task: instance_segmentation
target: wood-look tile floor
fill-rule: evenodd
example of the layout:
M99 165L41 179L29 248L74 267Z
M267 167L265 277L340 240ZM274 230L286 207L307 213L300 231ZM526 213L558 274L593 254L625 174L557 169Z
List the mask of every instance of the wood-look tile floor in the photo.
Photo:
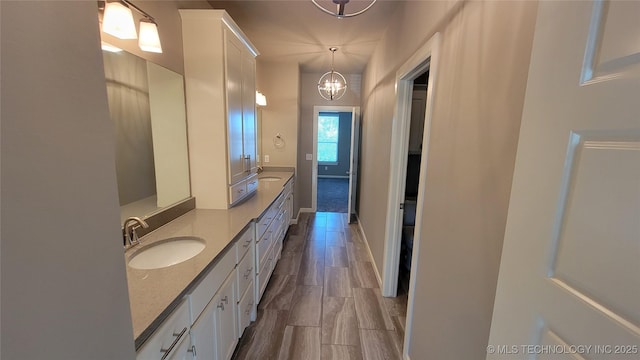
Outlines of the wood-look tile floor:
M368 251L359 233L357 225L347 223L346 213L305 213L300 215L299 224L291 226L285 240L282 254L259 305L257 319L244 333L232 358L238 360L352 360L392 360L401 359L406 313L406 295L395 298L382 298Z

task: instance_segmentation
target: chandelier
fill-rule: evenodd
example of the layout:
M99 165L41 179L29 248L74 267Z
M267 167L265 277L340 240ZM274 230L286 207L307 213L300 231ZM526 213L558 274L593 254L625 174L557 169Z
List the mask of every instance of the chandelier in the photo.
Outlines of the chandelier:
M346 5L351 0L331 0L336 6L335 12L332 11L326 6L321 5L317 0L311 0L315 6L319 8L322 11L330 15L340 18L344 18L353 17L361 14L368 10L378 0L368 0L364 3L368 3L365 7L361 9L351 13L346 13L345 10ZM362 0L357 2L363 2Z
M344 76L338 72L334 71L334 57L335 53L338 49L336 47L332 47L328 49L332 52L331 70L320 77L318 84L318 90L321 96L325 99L330 101L339 99L346 93L347 85L346 80Z

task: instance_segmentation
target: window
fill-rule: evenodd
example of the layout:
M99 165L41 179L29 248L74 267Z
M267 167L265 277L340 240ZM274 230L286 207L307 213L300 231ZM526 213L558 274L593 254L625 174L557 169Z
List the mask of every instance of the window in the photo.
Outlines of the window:
M335 115L328 114L326 115L320 115L318 118L318 162L322 164L337 164L338 156L339 121L339 117L336 113Z

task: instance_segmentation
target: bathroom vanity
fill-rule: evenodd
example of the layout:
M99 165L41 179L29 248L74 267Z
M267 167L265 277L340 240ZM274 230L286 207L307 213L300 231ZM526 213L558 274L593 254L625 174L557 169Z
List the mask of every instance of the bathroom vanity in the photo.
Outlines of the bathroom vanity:
M257 194L235 207L225 210L195 209L141 238L141 244L126 250L127 272L133 327L138 359L194 359L206 359L229 360L243 331L255 317L258 303L280 255L292 212L294 179L292 172L265 172L261 176L270 178L259 182ZM175 264L152 269L141 269L131 266L131 260L146 249L161 242L177 238L198 238L205 243L204 249L191 258Z

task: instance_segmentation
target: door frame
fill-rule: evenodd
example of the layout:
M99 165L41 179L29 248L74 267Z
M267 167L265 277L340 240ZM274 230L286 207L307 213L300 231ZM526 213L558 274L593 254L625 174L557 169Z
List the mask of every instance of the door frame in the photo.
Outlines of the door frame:
M359 122L360 110L360 106L314 106L313 123L313 149L312 172L312 212L317 212L317 180L318 176L317 145L318 119L320 112L348 112L352 114L351 135L351 139L353 139L354 126L353 119ZM351 200L351 195L354 190L351 186L351 182L353 177L353 171L350 171L349 178L349 182L350 186L349 191L349 203ZM354 152L353 146L359 146L351 141L350 156L350 170L352 170L353 162L351 158Z
M382 295L386 297L395 297L397 293L399 259L400 255L403 212L400 206L404 201L408 147L411 117L411 102L414 79L428 69L427 96L423 137L423 145L416 210L416 222L414 230L414 238L406 321L406 327L403 350L403 356L407 358L410 345L413 317L415 291L417 271L419 264L419 249L421 241L423 208L426 185L427 163L430 139L430 130L433 112L435 93L435 84L438 74L438 62L441 39L440 33L436 33L417 50L396 72L396 102L392 126L389 183L384 250L382 282Z

